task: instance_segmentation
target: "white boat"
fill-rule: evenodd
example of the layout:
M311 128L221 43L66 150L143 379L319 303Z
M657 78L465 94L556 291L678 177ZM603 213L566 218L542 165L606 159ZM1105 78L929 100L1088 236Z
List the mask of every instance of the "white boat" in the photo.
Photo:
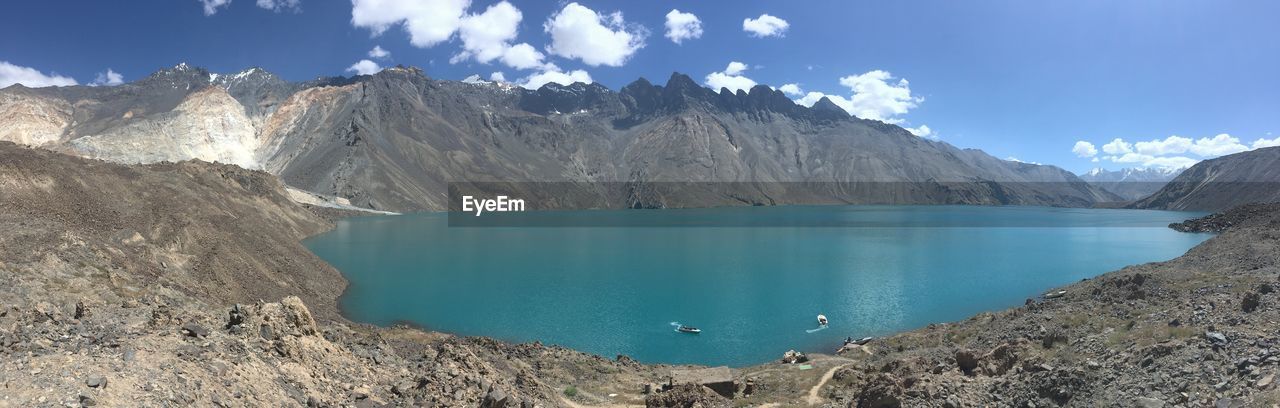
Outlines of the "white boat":
M701 330L695 327L690 326L680 325L677 330L681 332L686 333L697 334L701 332Z
M828 324L828 320L825 315L820 314L817 316L818 324L821 326L827 326Z

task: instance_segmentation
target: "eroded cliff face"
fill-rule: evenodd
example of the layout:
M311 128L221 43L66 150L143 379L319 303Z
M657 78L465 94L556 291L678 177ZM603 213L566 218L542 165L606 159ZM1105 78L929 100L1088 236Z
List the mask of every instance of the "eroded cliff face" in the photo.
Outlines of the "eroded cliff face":
M129 122L123 126L111 128L101 133L70 140L70 146L84 156L126 163L151 163L165 161L199 160L232 164L250 169L260 168L256 153L260 145L252 121L245 113L245 109L222 88L208 87L190 95L172 111Z
M46 146L61 142L65 131L72 122L72 106L64 100L16 92L0 92L0 140L31 146Z
M326 132L325 126L334 121L336 117L345 113L341 109L344 102L356 95L359 88L356 84L344 86L317 87L305 89L295 93L277 107L272 114L266 116L258 130L259 146L256 155L256 160L267 171L278 174L284 170L292 160L301 153L294 146L308 144L313 138L322 137L330 132Z

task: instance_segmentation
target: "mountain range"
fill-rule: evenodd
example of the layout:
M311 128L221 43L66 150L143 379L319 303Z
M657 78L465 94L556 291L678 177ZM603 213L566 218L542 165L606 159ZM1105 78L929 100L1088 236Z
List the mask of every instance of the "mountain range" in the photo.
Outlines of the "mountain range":
M1117 170L1108 170L1100 168L1096 168L1079 175L1082 180L1119 196L1128 202L1146 197L1160 189L1168 182L1180 174L1184 169L1154 168L1128 168Z
M515 191L551 199L548 208L616 208L819 203L894 204L989 204L1083 206L1123 200L1119 195L1091 185L1061 168L1002 160L982 152L916 136L896 125L853 117L826 98L809 107L798 105L781 92L760 84L747 91L711 90L676 72L662 87L641 78L616 92L599 84L548 84L534 91L503 82L434 80L413 67L393 67L376 74L289 82L260 68L222 75L182 63L137 81L113 87L84 86L32 88L15 85L0 91L0 140L128 164L195 159L227 163L277 174L288 186L348 200L354 205L392 211L446 210L450 183L500 182ZM536 182L563 182L575 186L574 195L541 190ZM663 187L666 182L696 182L705 184Z

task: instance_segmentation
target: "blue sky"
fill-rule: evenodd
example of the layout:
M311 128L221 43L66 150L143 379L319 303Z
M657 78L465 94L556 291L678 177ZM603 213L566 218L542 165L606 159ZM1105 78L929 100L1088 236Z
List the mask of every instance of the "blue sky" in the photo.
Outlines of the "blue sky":
M674 70L711 85L795 84L793 98L806 103L829 94L854 113L900 124L961 147L980 148L996 156L1057 165L1079 173L1090 168L1182 166L1200 159L1280 143L1280 46L1274 26L1280 3L1269 1L1095 1L1047 2L1009 1L660 1L580 0L576 2L485 1L443 0L405 1L235 0L216 6L221 0L151 0L122 2L82 1L17 2L6 6L0 30L0 81L33 83L61 76L82 84L108 82L107 70L127 82L183 61L220 73L258 65L293 81L355 72L347 70L362 59L380 67L402 64L422 67L432 78L459 79L475 74L487 79L496 71L510 82L588 77L615 90L641 76L662 84ZM698 18L701 36L687 36L678 44L667 37L666 19L674 8ZM786 21L786 29L747 31L743 20L773 21ZM377 59L368 54L375 45L391 54Z

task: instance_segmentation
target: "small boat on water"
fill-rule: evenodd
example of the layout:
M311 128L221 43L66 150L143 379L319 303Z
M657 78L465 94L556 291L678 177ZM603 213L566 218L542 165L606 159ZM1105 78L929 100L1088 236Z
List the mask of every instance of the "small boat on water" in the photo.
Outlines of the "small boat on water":
M1063 296L1067 293L1066 290L1061 290L1054 292L1050 292L1043 295L1044 299L1054 299L1059 298Z
M851 341L851 343L859 345L864 345L868 343L874 339L873 337L865 337L863 338Z
M676 330L683 333L698 334L702 331L698 328L684 325L680 325Z
M828 324L828 320L825 315L820 314L817 316L818 324L821 326L827 326Z

